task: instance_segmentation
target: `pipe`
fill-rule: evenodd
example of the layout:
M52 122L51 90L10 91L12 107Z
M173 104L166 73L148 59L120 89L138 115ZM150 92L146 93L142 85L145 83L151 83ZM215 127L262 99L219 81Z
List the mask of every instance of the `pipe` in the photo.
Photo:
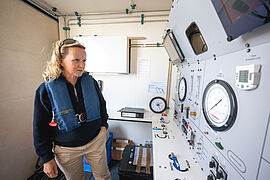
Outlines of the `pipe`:
M49 17L58 22L58 19L56 14L52 13L49 11L48 10L48 9L43 7L39 4L36 3L36 2L25 0L20 0L34 8L35 9Z
M122 19L129 18L141 18L141 16L120 16L116 17L112 17L96 18L84 18L80 20L98 20L113 19L120 19L124 18ZM166 17L170 15L168 14L164 14L160 15L149 15L145 16L148 18L149 17ZM77 21L77 19L68 19L68 25L70 21Z
M106 11L108 12L104 11L106 12L98 12L86 13L82 13L78 14L81 16L85 16L100 15L107 15L122 14L126 14L126 12L124 11L114 11L116 12L110 11L112 12ZM156 12L170 12L169 8L168 10L166 9L162 9L160 10L150 10L134 11L130 11L130 13L141 13ZM64 16L74 16L74 14L68 14L64 15L58 15L59 17Z
M167 107L171 106L170 105L170 98L171 84L172 67L172 63L173 62L169 61L168 70L167 86L166 96L166 99ZM169 113L169 109L166 109L165 113L166 112L167 115Z
M158 47L156 46L131 46L129 47L136 48L141 48L154 47ZM161 47L165 47L163 46L158 46Z
M156 46L158 45L154 44L156 45L148 44L139 45L133 44L128 45L131 47L165 47L162 45Z
M153 43L151 44L129 44L132 45L157 45L157 43ZM161 43L159 43L159 46L164 45Z
M117 22L106 22L92 23L82 23L82 25L91 25L106 24L115 24L130 23L142 23L139 21L121 21L123 22L119 21L115 21ZM149 21L144 21L147 22L167 22L167 20L147 20ZM78 25L75 23L71 23L68 25Z
M64 16L63 19L64 19L64 23L65 27L67 27L66 16ZM65 33L66 38L68 38L68 32L66 30ZM70 33L69 34L70 36Z

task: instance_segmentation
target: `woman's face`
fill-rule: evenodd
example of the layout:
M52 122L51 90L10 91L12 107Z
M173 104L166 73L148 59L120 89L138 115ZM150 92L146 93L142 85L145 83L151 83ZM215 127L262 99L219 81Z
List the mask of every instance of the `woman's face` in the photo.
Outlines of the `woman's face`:
M68 48L68 53L64 59L63 57L61 64L63 66L64 72L64 74L67 78L67 76L75 78L81 77L83 73L85 68L86 57L86 53L84 49L76 47L70 47L72 48Z

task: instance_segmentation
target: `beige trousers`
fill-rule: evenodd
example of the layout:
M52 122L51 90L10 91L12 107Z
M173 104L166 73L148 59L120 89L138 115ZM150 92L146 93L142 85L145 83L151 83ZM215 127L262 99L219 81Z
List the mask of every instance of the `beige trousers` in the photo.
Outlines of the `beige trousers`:
M100 131L98 135L90 142L84 146L74 147L66 147L55 145L54 151L55 157L56 162L59 168L62 170L65 175L67 180L84 180L83 159L83 155L85 155L88 161L93 173L95 180L109 180L111 179L107 164L106 153L106 135Z

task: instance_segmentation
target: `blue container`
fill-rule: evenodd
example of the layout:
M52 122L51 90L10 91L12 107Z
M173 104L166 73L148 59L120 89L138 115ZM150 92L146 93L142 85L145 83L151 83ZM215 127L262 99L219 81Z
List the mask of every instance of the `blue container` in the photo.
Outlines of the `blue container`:
M110 137L109 138L106 144L107 160L107 164L109 164L111 159L111 145L113 138L113 132L109 132ZM92 172L91 168L84 155L83 159L84 167L84 171L88 172Z

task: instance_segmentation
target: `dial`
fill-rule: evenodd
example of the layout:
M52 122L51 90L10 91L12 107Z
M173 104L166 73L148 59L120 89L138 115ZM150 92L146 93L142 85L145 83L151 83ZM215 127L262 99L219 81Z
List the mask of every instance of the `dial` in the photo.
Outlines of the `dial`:
M221 80L212 80L206 87L203 96L203 101L202 103L204 116L208 124L215 130L219 131L223 131L229 129L234 123L236 118L237 112L237 103L235 94L233 90L230 85L226 82Z
M155 113L162 113L164 110L165 112L165 110L167 106L166 100L164 98L160 97L155 97L150 101L149 105L150 109Z
M178 96L180 101L184 101L186 96L187 88L186 79L183 77L182 77L179 82L178 89Z

